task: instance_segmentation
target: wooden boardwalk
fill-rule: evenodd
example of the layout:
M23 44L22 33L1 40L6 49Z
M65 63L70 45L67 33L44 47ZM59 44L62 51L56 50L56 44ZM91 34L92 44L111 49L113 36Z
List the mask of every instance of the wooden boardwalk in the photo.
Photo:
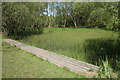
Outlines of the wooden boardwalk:
M39 48L33 46L27 45L17 41L9 39L4 39L3 41L15 46L19 48L35 55L38 57L48 61L51 63L52 63L58 66L63 68L67 68L69 70L73 72L75 72L79 74L82 74L88 76L92 76L92 77L97 75L97 71L99 68L100 67L91 64L80 61L66 56L52 52Z

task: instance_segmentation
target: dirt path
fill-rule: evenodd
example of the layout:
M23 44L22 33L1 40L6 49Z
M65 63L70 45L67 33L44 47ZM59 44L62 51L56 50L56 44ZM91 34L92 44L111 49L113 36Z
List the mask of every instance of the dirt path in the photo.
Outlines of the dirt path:
M70 71L75 72L79 74L82 74L88 76L95 76L97 75L97 71L99 68L100 67L90 64L77 60L74 59L63 55L48 51L43 49L28 45L22 43L14 40L8 39L4 39L3 41L19 48L33 54L34 55L36 55L38 57L48 61L51 63L52 63L60 67L69 69Z

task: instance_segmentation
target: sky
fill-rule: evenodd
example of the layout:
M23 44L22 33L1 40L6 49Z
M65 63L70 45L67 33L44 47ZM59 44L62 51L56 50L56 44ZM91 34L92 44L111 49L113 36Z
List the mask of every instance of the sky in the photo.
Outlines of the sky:
M48 13L48 16L52 15L52 12L48 9L50 9L49 4L47 9ZM54 12L54 17L57 11L55 9ZM54 4L54 6L56 6L60 4L58 3L59 4ZM46 15L47 15L47 12L42 13ZM61 0L59 0L59 1L60 1Z

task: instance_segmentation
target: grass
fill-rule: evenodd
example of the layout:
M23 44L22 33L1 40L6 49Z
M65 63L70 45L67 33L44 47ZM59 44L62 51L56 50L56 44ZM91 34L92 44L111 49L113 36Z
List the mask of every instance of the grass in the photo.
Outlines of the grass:
M35 35L29 36L21 40L23 42L27 44L28 44L51 51L67 56L80 60L88 62L90 61L86 58L86 55L91 54L86 52L91 52L84 49L88 48L84 45L86 45L86 41L88 40L92 40L93 39L99 41L96 39L101 39L108 40L108 39L112 40L116 40L118 36L118 33L112 31L108 31L100 29L87 29L83 28L79 29L65 28L46 28L45 30L44 28L43 34L37 35ZM89 46L88 43L87 46ZM103 42L105 41L100 41Z
M120 48L120 40L118 40L118 32L111 31L107 30L100 29L84 28L77 29L69 28L46 28L43 30L43 34L31 35L25 37L25 36L20 40L18 40L24 43L28 44L51 51L55 52L59 54L63 54L63 55L67 56L83 61L97 65L101 66L101 68L99 72L100 76L98 77L105 77L106 75L106 73L108 77L112 77L107 73L112 73L113 75L111 76L117 76L117 75L120 71L120 54L119 56ZM106 56L107 58L108 61L106 61ZM76 77L74 76L72 75L71 77ZM4 35L3 38L6 38ZM46 73L42 73L47 75ZM116 73L114 74L114 71ZM108 63L109 60L109 65ZM66 71L65 68L64 70ZM55 75L54 73L53 76ZM22 74L24 74L23 72ZM74 74L73 72L72 74ZM120 75L118 74L118 76ZM65 77L67 77L66 75ZM79 76L75 76L77 77Z
M91 28L81 28L77 29L71 28L46 28L43 30L43 34L41 34L29 36L26 37L21 40L20 41L27 44L41 48L51 51L70 57L74 58L78 60L84 61L92 64L100 66L104 64L101 63L106 60L106 56L108 57L109 65L113 68L113 72L115 72L119 73L120 71L120 54L119 56L120 48L120 41L118 41L118 32L111 31L107 30Z
M19 49L13 46L11 46L8 44L3 42L2 46L3 45L2 61L3 62L2 66L3 68L2 73L2 77L5 78L86 78L85 76L81 76L75 73L69 71L65 69L60 68L55 65L41 59L40 59L33 55L25 51Z

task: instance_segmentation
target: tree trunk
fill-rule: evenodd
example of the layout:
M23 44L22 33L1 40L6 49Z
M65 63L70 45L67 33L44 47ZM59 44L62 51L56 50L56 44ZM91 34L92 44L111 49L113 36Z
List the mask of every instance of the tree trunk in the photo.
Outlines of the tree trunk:
M71 18L74 24L74 27L77 28L77 23L75 19L76 18Z
M78 27L75 25L77 25L75 20L73 20L74 26L76 28Z
M57 20L57 29L58 27L58 18Z
M64 26L62 27L66 27L66 19L65 17Z

